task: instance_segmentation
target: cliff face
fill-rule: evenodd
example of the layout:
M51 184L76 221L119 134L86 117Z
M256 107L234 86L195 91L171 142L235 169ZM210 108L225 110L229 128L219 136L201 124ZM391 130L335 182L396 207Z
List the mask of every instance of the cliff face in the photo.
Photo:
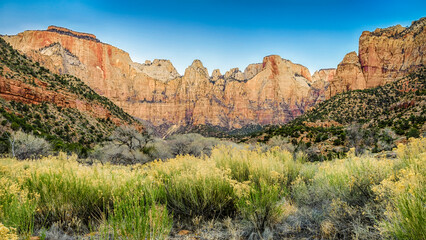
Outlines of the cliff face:
M334 96L338 93L351 90L362 89L366 89L366 82L362 70L362 68L357 55L355 51L347 54L342 61L338 66L336 70L335 76L330 80L330 84L327 90L326 95L327 98Z
M76 109L81 112L83 112L97 118L105 119L109 118L118 125L125 124L125 122L113 115L103 106L93 102L89 102L84 99L82 99L76 95L65 91L54 91L48 90L44 87L45 83L37 80L34 82L36 86L28 84L18 80L0 76L0 97L8 101L12 101L22 102L28 104L40 104L44 102L49 102L61 107Z
M124 112L107 99L102 97L97 94L80 80L72 76L61 76L53 74L43 67L28 60L25 56L20 54L9 46L4 40L0 38L0 99L30 104L30 108L36 109L36 106L46 103L63 108L71 109L88 118L93 119L97 119L110 120L118 125L127 124L134 124L140 128L139 124L130 116ZM7 106L6 102L2 101L0 107ZM22 111L22 109L17 110Z
M424 55L426 51L426 17L413 22L411 26L406 28L399 25L383 29L376 29L374 32L364 31L359 40L359 56L354 52L347 54L342 62L338 66L335 77L330 86L329 92L331 96L341 92L349 90L370 88L382 85L404 76L409 72L418 68L426 65L426 59Z
M330 98L331 94L330 90L331 90L330 84L332 83L335 78L336 73L336 69L332 68L328 68L330 69L321 69L315 72L312 76L312 87L318 90L319 98L318 100L322 101L326 99Z
M236 68L229 71L223 75L216 69L210 77L207 70L198 59L192 65L187 68L183 76L179 75L169 60L161 60L147 61L143 64L133 62L127 53L110 45L102 43L93 35L75 32L67 29L55 27L50 27L45 31L26 31L17 35L4 37L12 46L56 73L65 73L73 75L81 79L97 92L107 97L130 114L141 119L149 121L155 125L168 124L186 125L191 124L209 124L232 128L241 127L248 124L278 124L286 122L301 114L319 100L321 91L311 86L312 78L307 68L276 56L265 57L262 63L249 65L243 72Z
M359 41L359 56L354 52L347 54L336 69L326 69L315 72L312 77L307 68L275 55L265 57L262 63L250 64L244 71L234 68L222 75L219 70L214 70L211 77L201 61L196 60L185 71L184 75L180 76L170 61L166 60L147 61L143 64L133 62L127 53L110 45L101 42L93 35L52 26L46 31L26 31L17 35L4 37L12 46L56 73L75 75L100 94L107 97L130 114L158 126L164 124L168 125L209 124L232 128L236 128L251 124L282 124L297 117L317 103L344 91L374 87L403 76L410 71L426 64L423 54L426 50L425 38L426 32L425 27L426 17L405 28L399 26L363 33Z
M368 88L383 84L396 78L404 76L409 71L426 64L426 59L424 55L426 52L426 17L414 22L410 27L404 28L399 25L384 29L377 29L373 32L364 31L359 40L359 58L366 81L366 87Z

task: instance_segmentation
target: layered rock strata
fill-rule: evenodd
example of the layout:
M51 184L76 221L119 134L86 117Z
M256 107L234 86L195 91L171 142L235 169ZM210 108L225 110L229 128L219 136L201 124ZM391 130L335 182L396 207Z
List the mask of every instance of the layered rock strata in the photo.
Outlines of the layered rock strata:
M112 46L98 41L94 35L79 33L62 28L54 27L44 31L26 31L17 35L4 37L14 48L18 49L56 73L73 75L81 79L93 89L99 93L107 97L130 114L141 119L149 121L155 125L168 124L186 125L191 124L208 124L231 128L236 128L251 124L281 124L293 119L315 104L320 96L320 91L311 86L312 78L307 68L275 55L265 57L262 63L249 65L243 72L236 68L230 70L223 75L216 69L210 77L201 61L196 60L185 71L184 75L180 76L169 60L161 60L147 61L143 64L136 63L131 60L128 53Z
M56 73L73 75L81 79L98 93L107 97L131 115L150 122L155 125L169 125L208 124L231 128L236 128L251 124L282 124L298 116L317 103L345 91L375 87L403 76L409 72L425 65L424 53L426 49L425 39L426 33L426 18L422 18L406 28L398 26L363 33L359 40L359 55L354 52L348 53L336 69L325 69L317 71L311 76L307 68L275 55L265 57L262 63L250 64L244 71L234 68L222 75L219 70L214 70L211 77L201 61L196 60L185 71L181 77L169 60L147 61L143 64L133 62L127 52L101 42L93 35L52 26L46 31L26 31L13 36L3 36L12 46Z
M336 75L331 82L329 92L329 97L341 92L349 90L371 88L383 85L394 80L402 77L411 71L426 66L426 60L425 56L426 50L426 18L422 18L413 22L410 27L403 27L399 25L383 29L379 28L372 32L364 31L359 39L359 56L354 52L347 54L343 60L338 66L336 71Z

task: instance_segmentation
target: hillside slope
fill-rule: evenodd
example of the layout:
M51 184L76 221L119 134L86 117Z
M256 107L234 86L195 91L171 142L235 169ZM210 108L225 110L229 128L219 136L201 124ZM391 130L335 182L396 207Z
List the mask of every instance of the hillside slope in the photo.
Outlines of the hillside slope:
M55 149L78 151L83 153L95 143L104 139L117 125L130 124L142 127L138 122L106 98L99 95L77 78L69 75L59 75L52 73L37 62L33 62L21 54L0 38L0 128L1 132L0 153L7 151L8 145L7 135L12 131L22 130L45 138L53 143Z
M331 157L345 153L352 147L361 152L367 149L373 152L378 152L384 150L391 150L397 142L405 141L408 137L418 137L426 132L426 67L409 74L405 77L379 87L369 89L348 91L337 95L323 102L288 124L281 126L270 126L247 137L241 137L240 141L249 141L267 142L272 138L278 136L286 137L294 145L308 150L313 155L322 159L326 156Z

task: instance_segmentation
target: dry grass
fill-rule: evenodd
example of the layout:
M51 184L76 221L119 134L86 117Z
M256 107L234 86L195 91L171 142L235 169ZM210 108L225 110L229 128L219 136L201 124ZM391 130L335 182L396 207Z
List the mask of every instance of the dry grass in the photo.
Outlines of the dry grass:
M159 239L165 238L182 239L198 236L207 239L281 238L288 237L320 237L330 239L364 239L379 238L424 239L424 220L426 139L413 139L406 145L401 145L397 147L398 158L393 160L364 156L358 157L351 153L347 158L319 163L306 163L296 160L286 151L275 149L265 152L259 150L239 149L223 146L215 148L210 157L181 156L166 162L155 162L145 165L120 166L95 164L90 166L78 163L75 158L62 154L57 157L47 157L37 161L18 161L14 159L0 159L0 210L1 234L13 239L15 232L23 237L43 233L39 229L59 228L64 234L81 236L94 231L98 238ZM177 233L183 229L190 229L189 234L180 237Z

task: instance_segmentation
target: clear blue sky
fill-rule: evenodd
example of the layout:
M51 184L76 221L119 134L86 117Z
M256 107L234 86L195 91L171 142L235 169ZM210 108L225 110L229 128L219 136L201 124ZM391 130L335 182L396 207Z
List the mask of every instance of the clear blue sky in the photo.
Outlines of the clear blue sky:
M143 62L147 59L152 60L156 58L170 59L180 73L195 59L200 59L210 72L217 67L223 73L233 67L238 67L242 70L250 63L261 62L264 55L277 54L296 63L304 64L312 71L322 68L336 67L346 53L358 50L358 39L363 30L373 31L377 27L386 27L398 24L408 26L412 21L426 16L426 1L405 0L401 1L388 0L384 1L351 1L341 0L307 1L249 0L243 1L221 0L180 0L172 1L162 0L138 1L116 0L72 1L0 0L0 34L16 34L24 30L45 29L50 25L63 26L77 31L93 33L103 42L116 46L128 52L134 61Z

